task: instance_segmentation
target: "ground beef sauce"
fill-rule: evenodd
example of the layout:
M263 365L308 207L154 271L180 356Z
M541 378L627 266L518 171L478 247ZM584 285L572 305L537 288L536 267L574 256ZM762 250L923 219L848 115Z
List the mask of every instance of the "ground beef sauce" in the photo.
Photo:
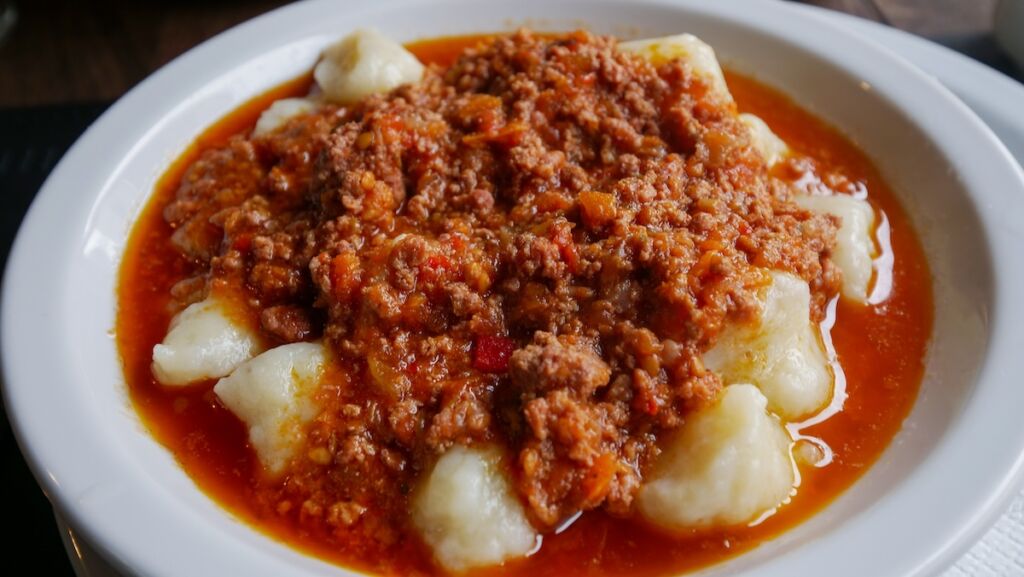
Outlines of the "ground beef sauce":
M739 107L760 115L800 154L768 173L729 103L718 101L682 62L655 67L614 51L614 41L580 32L561 37L458 38L420 43L410 47L429 67L422 82L347 108L328 107L263 138L247 136L259 112L277 97L305 93L312 81L305 77L254 100L206 133L168 172L132 234L123 267L117 335L133 400L154 432L200 485L235 513L276 537L340 564L383 573L437 573L429 554L408 525L408 499L417 479L444 450L457 443L496 442L508 447L508 471L534 525L548 529L540 552L496 570L512 574L655 575L699 567L747 549L813 513L846 487L882 452L912 405L920 381L931 308L926 262L900 207L862 153L778 94L734 74L728 80ZM891 295L883 304L863 307L840 301L832 336L847 377L845 409L827 421L801 431L822 438L835 452L831 465L801 471L803 482L795 500L758 525L665 535L630 517L632 501L663 433L677 427L688 412L714 398L722 383L699 360L725 323L745 321L757 313L756 291L768 281L763 268L789 271L809 282L816 319L838 292L839 274L828 257L838 222L802 210L790 201L791 181L810 175L838 190L864 188L889 225L895 262ZM236 297L237 314L259 328L267 346L324 337L335 357L317 401L326 408L310 427L308 445L282 481L266 481L240 422L218 404L209 384L176 391L158 386L150 372L151 352L175 312L204 297L213 285ZM587 512L557 536L549 531L581 509Z

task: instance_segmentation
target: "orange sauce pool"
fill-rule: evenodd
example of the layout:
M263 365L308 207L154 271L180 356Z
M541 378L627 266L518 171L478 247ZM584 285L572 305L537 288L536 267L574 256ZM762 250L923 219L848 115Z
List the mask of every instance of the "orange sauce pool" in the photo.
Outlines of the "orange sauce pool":
M638 521L616 519L599 512L587 512L561 534L545 536L541 550L528 558L477 573L535 577L572 575L645 576L676 574L720 562L759 545L816 513L857 480L880 456L899 429L917 397L932 320L931 284L926 259L905 212L868 158L834 129L810 115L785 96L749 78L727 72L728 84L741 110L757 114L796 151L814 159L821 170L837 170L867 190L870 200L888 221L894 262L891 293L884 303L862 307L840 300L831 337L845 374L847 398L843 410L823 423L802 429L800 433L820 438L833 450L833 462L822 468L802 467L798 496L758 525L665 535ZM436 573L422 547L412 543L397 550L342 552L330 546L330 539L275 513L261 499L255 480L259 463L247 443L245 427L214 399L211 382L184 391L165 389L154 381L150 369L152 347L164 338L170 318L170 286L191 273L191 266L168 243L172 231L161 216L163 208L175 193L184 171L203 150L224 144L231 135L250 130L261 111L276 99L306 93L312 81L308 74L252 99L200 135L164 174L131 233L121 269L116 332L131 400L154 436L171 451L200 488L228 510L257 529L304 552L341 565L388 574ZM464 48L482 37L459 37L417 42L409 47L422 61L446 65Z

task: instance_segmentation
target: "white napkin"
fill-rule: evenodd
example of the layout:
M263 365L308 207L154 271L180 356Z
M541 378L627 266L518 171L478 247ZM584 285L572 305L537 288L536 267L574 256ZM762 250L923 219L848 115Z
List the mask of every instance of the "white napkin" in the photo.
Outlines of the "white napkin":
M943 577L1024 577L1024 488L1015 497L1009 509L998 521Z

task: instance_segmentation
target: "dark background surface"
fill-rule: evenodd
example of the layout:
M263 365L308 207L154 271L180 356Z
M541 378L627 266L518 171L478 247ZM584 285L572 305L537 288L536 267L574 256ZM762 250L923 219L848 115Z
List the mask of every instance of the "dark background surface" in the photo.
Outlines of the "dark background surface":
M108 0L73 2L14 0L16 19L13 29L0 40L0 267L4 264L16 230L37 189L71 143L110 103L156 69L198 43L238 23L284 3L271 1L194 0L179 2ZM954 48L1020 80L1023 76L990 37L995 0L814 0L806 3L827 7L900 28ZM0 453L11 536L4 539L5 564L19 572L40 575L72 575L49 504L32 477L18 449L4 413L0 411ZM0 0L0 22L11 1Z

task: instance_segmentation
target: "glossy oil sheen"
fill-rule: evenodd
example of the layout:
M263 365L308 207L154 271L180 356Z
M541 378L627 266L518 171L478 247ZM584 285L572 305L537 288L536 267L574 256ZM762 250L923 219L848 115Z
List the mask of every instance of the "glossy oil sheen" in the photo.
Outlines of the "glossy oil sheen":
M822 468L802 467L800 491L791 502L757 525L667 535L637 521L612 518L602 513L586 513L560 534L545 537L542 548L531 557L479 573L535 577L574 574L647 576L676 574L720 562L760 544L817 512L847 488L878 458L900 428L915 401L922 376L924 353L931 330L933 308L929 274L923 251L900 204L865 155L832 128L803 111L788 98L753 80L727 73L728 84L741 109L759 115L797 152L814 158L821 169L835 169L864 186L873 205L887 218L895 263L890 297L880 304L863 307L840 300L831 337L845 374L847 399L842 410L823 423L802 428L799 434L822 439L833 451L833 462ZM363 548L339 547L329 534L315 533L274 511L269 493L259 486L257 458L247 444L244 426L212 397L212 381L183 391L162 388L154 381L149 368L152 346L162 340L169 322L170 287L192 270L167 242L172 231L162 218L162 208L173 196L184 170L205 149L223 144L231 135L250 130L261 110L278 98L305 93L311 81L307 75L258 97L234 111L199 137L164 174L131 234L121 270L117 336L131 398L149 429L174 455L203 491L258 530L308 553L345 566L384 573L435 573L423 546L414 537L388 549L366 544ZM478 42L480 37L461 37L419 42L410 46L422 61L446 65L466 46Z

